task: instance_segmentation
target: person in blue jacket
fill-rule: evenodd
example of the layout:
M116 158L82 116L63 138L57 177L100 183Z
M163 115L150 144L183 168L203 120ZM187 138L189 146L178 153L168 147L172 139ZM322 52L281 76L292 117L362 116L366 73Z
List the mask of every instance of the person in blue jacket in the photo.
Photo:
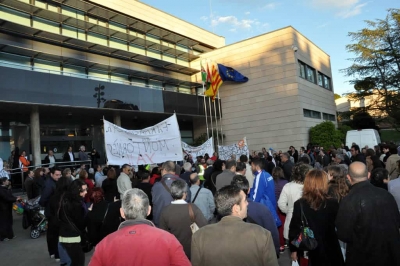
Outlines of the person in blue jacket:
M277 211L277 204L275 196L275 190L273 178L270 174L263 169L262 161L258 159L254 159L251 164L252 170L255 176L253 186L250 191L249 197L255 202L263 203L271 212L274 218L277 227L281 226L281 222L278 216Z

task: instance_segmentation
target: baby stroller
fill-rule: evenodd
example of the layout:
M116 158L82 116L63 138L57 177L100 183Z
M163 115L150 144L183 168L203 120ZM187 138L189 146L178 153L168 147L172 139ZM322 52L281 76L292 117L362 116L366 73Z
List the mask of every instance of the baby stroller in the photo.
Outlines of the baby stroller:
M42 232L46 232L47 228L47 221L45 216L44 215L44 210L42 210L40 205L39 204L40 196L39 196L35 198L24 202L23 223L23 228L26 229L30 227L31 227L31 231L30 234L31 238L35 239L39 238L39 237Z

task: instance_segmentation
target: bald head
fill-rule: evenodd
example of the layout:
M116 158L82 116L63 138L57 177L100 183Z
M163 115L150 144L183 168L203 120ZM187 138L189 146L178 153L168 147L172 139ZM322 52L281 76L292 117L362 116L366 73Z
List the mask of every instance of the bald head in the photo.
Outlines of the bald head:
M192 173L190 176L190 182L192 185L196 184L196 185L200 184L200 180L197 173Z
M348 176L350 179L351 184L367 180L369 176L368 170L365 164L361 162L353 162L349 167Z

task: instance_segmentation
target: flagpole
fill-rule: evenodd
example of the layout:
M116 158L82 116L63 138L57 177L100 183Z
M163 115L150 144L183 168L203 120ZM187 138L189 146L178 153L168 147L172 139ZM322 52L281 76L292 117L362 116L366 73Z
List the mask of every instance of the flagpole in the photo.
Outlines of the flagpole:
M218 121L216 109L215 97L213 102L214 106L214 113L215 117L216 131L217 144L219 147L219 135L218 124L217 119Z
M224 144L224 140L222 126L222 120L221 105L221 100L219 90L218 91L218 97L219 101L218 105L219 109L220 122L221 138L222 145Z
M209 106L210 118L211 130L211 134L214 140L214 134L213 130L214 130L212 118L211 102L211 100L209 96L208 98Z
M208 123L207 112L206 103L205 96L205 92L204 81L203 83L203 94L204 108L206 121L207 135L207 139L209 139L209 132Z

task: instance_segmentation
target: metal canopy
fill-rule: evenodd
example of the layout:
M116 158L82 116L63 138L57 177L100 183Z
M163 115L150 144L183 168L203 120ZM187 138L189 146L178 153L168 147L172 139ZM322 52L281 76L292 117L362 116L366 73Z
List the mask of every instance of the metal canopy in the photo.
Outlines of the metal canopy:
M59 23L86 31L91 32L109 37L117 38L123 41L136 44L146 48L150 47L161 52L168 51L168 53L180 58L191 61L200 57L195 55L190 52L179 51L168 46L162 44L136 37L136 36L111 29L107 27L88 22L59 13L14 0L2 0L0 4L1 5L38 17L50 20ZM118 22L144 34L149 33L156 36L171 36L175 39L176 34L169 33L164 30L129 17L127 17L127 23ZM68 3L78 2L77 3L75 8L86 8L88 13L93 16L98 17L103 20L108 17L118 19L122 18L122 15L87 3L81 3L81 1L71 1L55 1L70 6ZM164 39L177 43L177 41L166 38L159 38ZM186 41L184 37L179 36L179 39ZM197 42L187 46L191 47L197 44ZM110 19L106 19L107 22Z
M21 25L0 19L0 30L11 33L27 36L33 38L66 46L73 47L100 54L112 57L120 58L124 60L127 60L139 63L151 65L158 67L162 67L167 68L164 65L170 66L171 64L174 65L174 71L185 74L191 75L195 74L199 72L198 70L172 63L166 62L130 52L126 52L130 55L128 57L126 53L121 53L121 50L110 47L88 42L86 41L69 37L40 30L34 29L30 27ZM163 65L157 62L163 62ZM158 64L150 63L153 62Z
M18 47L12 45L0 44L0 51L12 54L21 55L33 58L41 59L49 61L61 63L65 65L69 65L82 67L95 70L106 71L112 73L116 73L123 74L142 79L151 79L170 84L175 85L183 85L191 87L199 87L202 85L199 83L172 78L168 76L164 76L162 73L158 74L151 73L147 72L143 72L133 69L125 68L121 67L111 66L87 60L72 58L65 58L65 57L31 49Z

